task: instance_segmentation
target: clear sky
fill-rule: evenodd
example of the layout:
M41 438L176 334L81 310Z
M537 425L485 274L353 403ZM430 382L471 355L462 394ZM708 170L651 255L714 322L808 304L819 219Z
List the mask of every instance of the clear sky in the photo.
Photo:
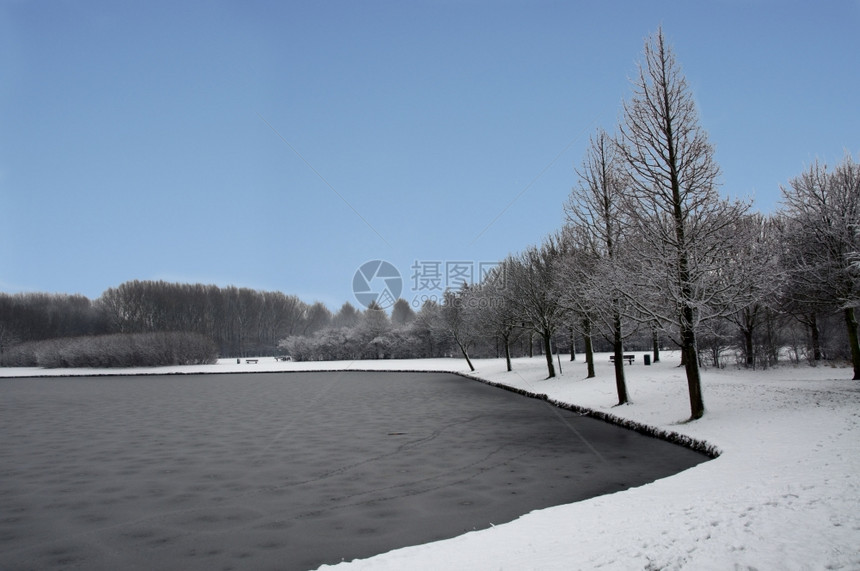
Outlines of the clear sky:
M403 274L403 297L413 301L415 278L427 277L434 263L468 262L473 270L533 244L562 225L564 204L590 136L598 126L613 132L646 37L662 25L699 104L700 120L715 146L724 194L753 198L758 209L770 213L777 205L780 187L817 157L831 164L860 149L860 1L651 1L603 2L481 1L161 2L0 0L0 290L81 293L95 299L106 289L132 279L211 283L281 291L337 308L346 300L358 306L352 292L354 271L370 259L388 260Z

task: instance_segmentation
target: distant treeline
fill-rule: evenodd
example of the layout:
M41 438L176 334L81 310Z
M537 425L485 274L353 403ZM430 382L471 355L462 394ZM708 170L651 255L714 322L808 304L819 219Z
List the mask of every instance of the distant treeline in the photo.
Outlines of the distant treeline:
M208 338L195 333L179 332L161 333L115 334L30 341L16 345L4 351L2 357L2 366L40 367L51 368L82 367L101 368L208 364L217 361L217 354L214 343Z
M440 321L441 309L435 302L426 302L418 313L414 312L406 300L398 298L391 310L391 317L374 302L364 311L360 311L347 302L335 313L327 327L311 334L292 335L281 341L280 347L296 361L306 361L425 358L450 356L454 349L451 336Z
M321 303L307 304L295 296L277 292L210 285L169 283L161 281L131 281L109 289L95 300L79 295L33 293L23 294L0 294L0 358L12 347L26 342L62 338L125 333L185 332L198 334L212 340L219 356L228 357L274 353L280 340L293 335L309 335L328 326L332 318L331 312Z
M463 356L483 358L516 357L542 355L546 349L543 340L535 334L533 323L524 315L513 315L505 324L505 331L500 333L496 320L502 307L494 300L476 298L477 286L459 291L446 293L441 304L433 300L425 301L417 313L402 297L393 304L390 316L375 303L362 312L347 302L332 317L330 325L311 334L293 335L281 341L280 346L295 361L359 360L376 359L412 359ZM551 335L551 346L556 350L569 350L575 359L576 331L571 327L562 327ZM630 337L629 350L649 350L652 340L650 334ZM606 351L612 347L604 339L597 337L589 341L594 351ZM469 339L463 339L467 328Z

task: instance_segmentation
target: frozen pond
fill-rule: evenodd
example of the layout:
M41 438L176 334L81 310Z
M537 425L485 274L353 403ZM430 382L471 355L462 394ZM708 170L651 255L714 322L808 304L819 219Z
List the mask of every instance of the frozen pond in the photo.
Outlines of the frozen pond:
M0 568L175 569L304 569L449 537L509 521L532 510L570 502L647 483L707 460L703 455L453 374L342 372L67 378L0 379Z

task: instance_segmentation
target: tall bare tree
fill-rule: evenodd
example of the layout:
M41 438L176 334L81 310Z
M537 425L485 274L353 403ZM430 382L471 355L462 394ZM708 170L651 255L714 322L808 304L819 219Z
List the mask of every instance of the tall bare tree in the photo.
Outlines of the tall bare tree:
M625 378L623 356L623 344L625 335L623 325L624 300L621 291L625 286L620 265L621 245L626 216L624 208L624 199L627 188L627 177L622 170L614 141L602 129L592 136L584 161L577 171L579 181L572 191L565 208L568 220L576 225L584 236L584 242L596 261L595 268L589 273L578 272L577 282L593 284L588 297L592 298L600 292L604 301L592 304L593 310L605 324L613 347L616 388L619 404L626 404L629 400ZM573 264L572 269L577 270L580 266Z
M645 285L662 303L640 304L647 317L676 325L686 371L692 419L700 418L706 411L702 394L695 331L703 319L713 316L716 307L730 291L730 284L718 280L722 264L734 241L733 227L748 208L747 204L721 200L716 187L719 169L706 133L701 127L692 93L661 28L655 35L647 39L631 97L624 105L618 145L630 179L629 215L646 250L640 258L647 257L639 271L650 280Z

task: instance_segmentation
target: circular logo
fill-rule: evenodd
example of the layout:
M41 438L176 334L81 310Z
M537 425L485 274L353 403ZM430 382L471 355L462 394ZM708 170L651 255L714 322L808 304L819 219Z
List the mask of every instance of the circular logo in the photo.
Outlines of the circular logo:
M372 260L361 265L356 271L353 278L353 290L356 300L367 309L374 303L382 309L386 309L394 305L401 294L403 285L402 277L396 267L387 261L379 260Z

